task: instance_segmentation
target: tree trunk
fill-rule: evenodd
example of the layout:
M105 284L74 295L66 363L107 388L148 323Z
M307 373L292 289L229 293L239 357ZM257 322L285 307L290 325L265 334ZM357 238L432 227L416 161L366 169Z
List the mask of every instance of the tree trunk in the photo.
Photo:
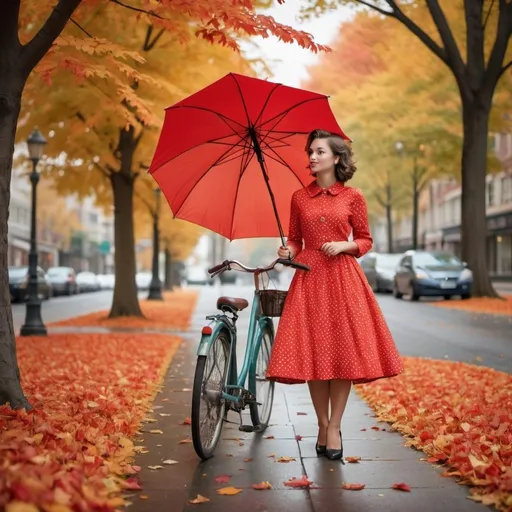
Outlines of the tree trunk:
M473 296L481 297L485 296L494 297L498 296L493 287L487 270L486 253L487 232L486 217L486 181L487 159L487 141L490 105L479 101L477 97L473 102L463 101L463 113L464 133L462 163L462 192L461 227L462 257L473 273Z
M392 213L392 206L391 187L389 183L386 187L386 194L387 194L385 207L386 211L387 233L388 249L388 253L393 253L393 236Z
M164 253L165 259L164 257L165 272L164 285L166 290L173 291L172 274L172 258L170 250L167 246Z
M412 228L412 249L417 251L418 245L418 213L419 191L419 187L418 170L416 158L414 158L413 174L412 181L413 197L412 195L413 203Z
M114 202L114 232L115 254L115 283L113 301L109 317L134 316L143 317L138 300L137 289L135 277L136 269L133 212L133 200L135 176L124 172L113 172L110 178L113 190Z
M24 85L24 81L6 61L1 57L0 62L0 404L8 404L15 409L32 409L23 392L20 381L20 373L17 361L16 347L11 306L8 275L8 223L11 177L16 128L20 109L22 92Z

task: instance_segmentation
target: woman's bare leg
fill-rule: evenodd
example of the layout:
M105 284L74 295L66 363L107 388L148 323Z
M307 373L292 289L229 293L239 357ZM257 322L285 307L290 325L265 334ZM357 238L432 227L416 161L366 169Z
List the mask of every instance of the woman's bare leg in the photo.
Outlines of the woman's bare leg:
M327 432L327 448L336 450L341 448L341 442L339 433L341 430L341 422L348 399L351 387L351 380L346 380L335 379L330 381L330 387L329 387L331 411Z
M315 410L317 416L319 429L318 442L319 445L326 445L327 439L327 429L329 422L329 411L330 381L326 380L316 380L314 381L308 381L309 390Z

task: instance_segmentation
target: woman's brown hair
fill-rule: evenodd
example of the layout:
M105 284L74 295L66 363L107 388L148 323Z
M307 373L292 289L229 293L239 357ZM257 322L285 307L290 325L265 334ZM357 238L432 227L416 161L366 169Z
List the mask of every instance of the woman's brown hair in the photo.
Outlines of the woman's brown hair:
M353 160L353 154L348 142L339 135L325 130L317 129L309 133L306 145L306 151L309 151L312 142L317 139L327 139L330 148L334 155L339 158L338 162L335 166L335 176L338 181L345 182L352 178L357 169Z

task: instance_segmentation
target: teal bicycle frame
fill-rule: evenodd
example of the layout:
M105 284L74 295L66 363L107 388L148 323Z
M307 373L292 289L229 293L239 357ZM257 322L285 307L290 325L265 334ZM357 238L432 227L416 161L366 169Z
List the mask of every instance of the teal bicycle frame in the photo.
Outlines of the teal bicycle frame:
M241 393L233 394L247 389L252 395L256 396L256 382L249 378L248 387L244 386L248 376L255 374L258 350L261 344L264 328L268 327L274 335L274 326L271 318L262 315L258 293L257 289L254 294L251 310L246 348L242 368L239 375L237 369L236 348L237 340L236 315L232 321L225 313L220 313L207 318L211 320L210 324L204 327L197 352L197 356L208 356L211 345L220 333L224 331L228 334L230 342L227 383L220 396L227 401L237 404L242 402Z

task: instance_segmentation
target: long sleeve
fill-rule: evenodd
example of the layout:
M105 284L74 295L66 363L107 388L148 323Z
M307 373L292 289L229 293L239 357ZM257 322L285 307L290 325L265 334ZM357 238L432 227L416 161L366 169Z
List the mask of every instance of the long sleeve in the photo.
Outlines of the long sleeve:
M368 214L365 198L360 190L354 188L354 196L351 205L350 221L353 234L353 240L357 245L359 249L355 257L360 257L367 253L372 248L373 242L369 229Z
M290 220L289 225L288 236L286 244L293 252L295 257L300 253L303 247L303 239L301 226L300 221L300 216L296 198L295 192L292 197L291 204Z

